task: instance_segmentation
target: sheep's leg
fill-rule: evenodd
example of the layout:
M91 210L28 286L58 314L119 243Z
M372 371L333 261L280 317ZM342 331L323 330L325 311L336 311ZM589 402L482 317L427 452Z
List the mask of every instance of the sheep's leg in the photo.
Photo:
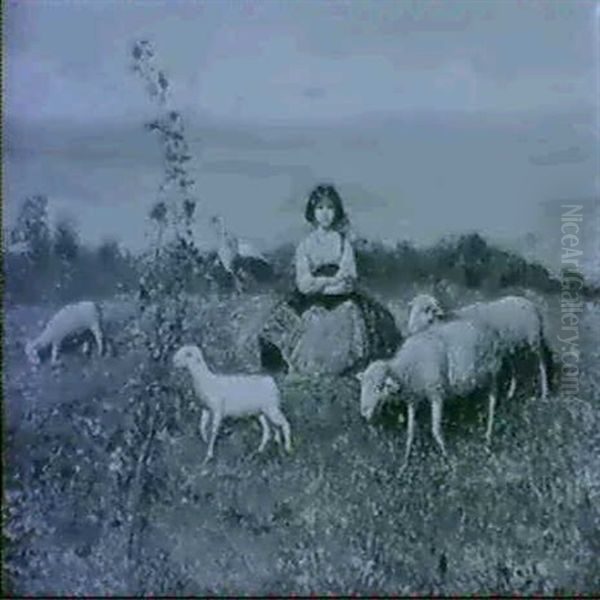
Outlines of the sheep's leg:
M512 399L515 393L516 389L516 378L513 365L512 367L511 365L511 379L509 387L507 394L507 398L508 400Z
M414 438L415 420L415 406L410 402L407 407L407 435L405 451L404 464L403 469L407 467L412 444Z
M548 394L548 382L546 368L544 362L543 357L540 351L538 351L538 358L540 378L541 389L542 399L546 399Z
M268 418L276 427L280 427L282 431L284 440L284 447L287 452L291 452L291 431L289 423L284 415L278 407L273 407L267 414Z
M279 428L275 428L274 432L275 442L279 445L281 445L283 440L282 441L282 437L281 432Z
M258 418L262 428L262 438L258 449L258 453L263 452L270 438L270 429L267 420L265 416L261 414Z
M98 354L100 357L103 353L103 344L102 333L99 324L95 324L90 328L93 334L98 348Z
M234 287L237 294L239 294L243 293L243 284L236 271L232 270L231 274L233 277L234 283Z
M497 390L495 381L489 392L488 401L488 418L486 431L485 435L486 443L489 446L491 443L491 439L493 426L494 414L495 409L496 401Z
M201 414L200 431L201 437L204 442L208 444L208 426L210 418L210 411L206 409L203 409Z
M222 419L222 416L220 412L214 412L211 429L211 436L208 445L207 456L206 454L205 462L207 462L214 457L214 448L215 442Z
M432 433L434 438L440 449L444 457L447 457L447 454L441 430L443 400L441 396L436 396L431 402Z
M33 350L30 352L32 353L27 355L28 359L30 362L32 367L36 368L38 365L39 367L40 359L38 350Z
M58 364L59 343L52 343L51 348L51 362L53 365Z

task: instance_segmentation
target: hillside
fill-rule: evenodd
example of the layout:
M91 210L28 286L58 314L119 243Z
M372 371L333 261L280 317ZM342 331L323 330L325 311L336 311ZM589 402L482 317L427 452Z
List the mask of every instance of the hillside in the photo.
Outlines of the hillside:
M4 344L5 486L8 521L4 531L6 559L5 585L17 594L208 594L345 592L372 593L553 593L591 592L599 586L597 566L600 514L598 510L600 438L597 379L600 354L592 343L600 334L598 305L587 302L582 329L582 393L579 401L567 402L556 396L544 401L521 392L510 405L499 404L492 454L483 450L483 407L448 406L443 420L451 457L449 468L441 459L429 433L429 415L425 408L419 415L416 445L409 469L398 477L404 445L404 426L394 424L395 416L368 427L358 412L358 383L353 379L309 378L280 380L285 411L292 425L294 452L288 457L272 444L263 456L254 454L260 435L257 422L228 422L218 440L215 463L202 468L205 448L197 432L198 408L188 392L188 382L169 373L150 373L147 353L137 340L130 319L135 309L129 300L106 301L105 306L115 355L98 359L69 354L58 372L45 365L34 373L22 361L22 344L52 312L48 307L16 307L7 311ZM186 319L187 336L202 343L212 368L219 371L254 370L239 351L239 327L271 301L270 293L194 302ZM553 341L559 316L552 297L539 295ZM404 297L391 298L382 290L379 295L403 321ZM482 291L456 286L461 304L482 296Z

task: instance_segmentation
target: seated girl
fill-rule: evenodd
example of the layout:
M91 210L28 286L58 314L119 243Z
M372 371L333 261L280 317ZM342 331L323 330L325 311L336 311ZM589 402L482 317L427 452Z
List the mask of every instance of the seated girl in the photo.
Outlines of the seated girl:
M353 246L345 233L347 219L340 196L333 185L319 185L310 193L304 216L314 229L298 246L295 255L296 288L290 296L276 307L265 323L259 336L262 368L269 371L283 370L307 374L343 374L364 367L373 359L391 356L400 344L400 336L392 316L384 307L357 289L357 273Z

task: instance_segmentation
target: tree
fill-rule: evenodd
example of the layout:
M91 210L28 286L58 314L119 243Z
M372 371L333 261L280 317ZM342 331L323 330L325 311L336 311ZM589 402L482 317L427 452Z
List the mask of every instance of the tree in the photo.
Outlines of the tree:
M121 254L118 242L111 238L107 238L99 245L97 252L98 259L101 266L104 270L114 271L116 268L120 258L121 258Z
M80 248L79 237L72 219L63 216L57 224L55 229L53 243L55 255L63 262L73 265L78 257Z
M47 214L48 198L43 195L34 195L25 199L18 216L17 221L10 234L10 240L12 244L26 244L26 254L32 263L40 267L45 266L50 254L51 240Z
M10 232L9 237L11 248L7 255L6 269L9 274L7 281L7 288L12 297L21 301L31 301L47 294L52 275L51 255L52 251L52 242L48 222L47 209L48 201L46 196L40 195L33 195L25 199L20 209L16 222Z

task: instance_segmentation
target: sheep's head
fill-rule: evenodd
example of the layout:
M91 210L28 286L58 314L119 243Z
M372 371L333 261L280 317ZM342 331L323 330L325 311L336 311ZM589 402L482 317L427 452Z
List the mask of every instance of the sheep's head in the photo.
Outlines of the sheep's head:
M364 372L358 374L357 377L361 384L361 389L360 406L361 414L367 421L371 419L380 402L390 394L398 391L399 387L397 383L392 376L387 362L379 360L370 364Z
M36 366L40 364L40 359L37 347L35 343L31 341L27 341L25 345L25 353L28 359L31 364Z
M200 349L196 346L190 345L186 345L177 350L173 357L173 365L177 368L183 368L199 362L203 364L204 363Z
M409 315L407 328L410 336L425 329L433 323L442 319L445 313L438 300L433 296L426 294L422 294L415 297L409 304Z

